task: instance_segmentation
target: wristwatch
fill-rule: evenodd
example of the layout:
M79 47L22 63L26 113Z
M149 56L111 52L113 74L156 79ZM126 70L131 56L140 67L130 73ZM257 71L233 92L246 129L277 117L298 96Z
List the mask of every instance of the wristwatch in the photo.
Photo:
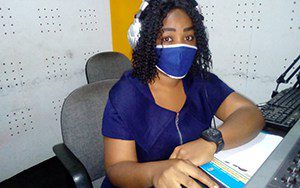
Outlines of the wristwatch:
M214 153L216 153L223 149L224 147L224 141L221 133L218 129L212 128L208 128L210 129L207 129L202 132L202 136L201 137L205 140L209 142L214 142L217 146L216 152Z

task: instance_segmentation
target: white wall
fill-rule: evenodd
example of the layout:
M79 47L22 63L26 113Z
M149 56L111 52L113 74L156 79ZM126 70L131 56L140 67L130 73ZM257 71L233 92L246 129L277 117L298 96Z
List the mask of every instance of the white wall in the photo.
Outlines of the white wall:
M84 66L87 59L95 53L112 49L111 28L110 23L109 0L12 0L8 1L0 0L0 126L0 181L12 176L17 173L53 156L52 146L62 141L59 121L61 105L65 97L74 89L86 83L84 71ZM210 37L210 47L213 55L214 65L213 71L232 87L256 102L263 102L269 99L272 91L275 87L275 80L300 52L300 0L246 0L242 1L238 0L223 1L219 0L198 0L203 12Z
M214 0L197 0L205 17L205 23L208 29L210 40L210 48L212 52L214 64L214 72L237 91L246 96L255 102L260 103L269 100L272 92L275 89L277 77L286 69L300 53L300 0L232 0L228 1ZM284 88L289 87L297 80L293 79L288 85L281 85L280 90Z
M0 181L10 177L22 171L53 156L52 145L62 142L60 126L60 109L65 97L74 89L86 83L84 70L86 60L94 54L98 52L112 50L110 15L110 9L109 0L25 0L12 0L8 1L0 0L0 127Z

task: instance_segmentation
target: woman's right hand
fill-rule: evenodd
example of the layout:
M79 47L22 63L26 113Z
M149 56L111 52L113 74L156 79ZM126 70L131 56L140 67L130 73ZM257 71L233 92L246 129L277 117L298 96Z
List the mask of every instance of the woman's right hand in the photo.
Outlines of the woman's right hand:
M181 184L182 185L188 188L201 188L201 186L193 179L195 179L201 182L206 185L210 188L218 188L219 186L213 181L199 168L189 161L187 160L175 159L171 159L163 162L155 172L153 176L153 185L157 188L181 188Z

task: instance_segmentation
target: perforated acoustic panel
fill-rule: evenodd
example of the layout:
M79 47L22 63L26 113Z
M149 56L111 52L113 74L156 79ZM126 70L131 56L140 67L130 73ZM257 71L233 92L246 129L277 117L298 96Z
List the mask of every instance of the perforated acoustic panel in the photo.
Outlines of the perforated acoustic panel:
M111 40L109 4L109 0L87 0L83 1L75 0L71 1L47 0L12 0L0 2L0 111L0 181L5 179L27 168L48 158L53 155L51 147L62 140L59 123L61 106L65 97L74 89L86 83L84 75L84 66L87 59L94 54L102 51L111 50ZM275 87L275 80L289 65L300 52L300 13L299 0L246 0L242 1L238 0L223 1L219 0L199 0L210 37L210 48L212 52L214 64L213 71L237 91L245 95L257 103L268 100L272 91ZM295 78L287 85L279 88L290 87L295 82Z
M52 146L62 141L60 127L60 113L63 101L70 92L86 83L85 73L84 72L86 60L94 54L103 51L112 50L112 46L109 4L109 0L68 0L64 1L56 0L12 0L10 1L1 1L0 6L0 120L0 181L1 181L54 155L52 151Z
M213 60L213 72L215 73L238 92L246 96L256 103L265 102L270 99L271 94L276 85L276 80L286 69L300 53L300 0L246 0L242 1L238 0L223 1L217 0L202 0L198 2L205 18L205 22L210 38L209 42ZM279 90L293 85L296 80L295 78L285 85L280 85Z

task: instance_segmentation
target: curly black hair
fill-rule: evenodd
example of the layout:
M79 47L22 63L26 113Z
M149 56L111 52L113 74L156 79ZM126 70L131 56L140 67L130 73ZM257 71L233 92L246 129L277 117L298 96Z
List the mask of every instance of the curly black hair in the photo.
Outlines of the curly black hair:
M206 29L203 23L204 18L197 10L194 3L191 2L195 0L151 0L149 4L144 11L140 14L140 20L142 25L139 40L133 52L132 59L132 63L133 69L132 76L137 78L144 83L149 83L153 82L158 75L157 68L154 66L159 62L155 52L156 42L159 35L161 35L161 29L163 26L163 21L171 10L177 8L181 9L187 13L191 19L193 23L193 27L195 32L196 44L198 49L195 56L194 62L189 71L187 76L192 76L199 73L203 73L205 74L209 71L211 66L212 66L211 55L208 45L208 38L206 33Z

